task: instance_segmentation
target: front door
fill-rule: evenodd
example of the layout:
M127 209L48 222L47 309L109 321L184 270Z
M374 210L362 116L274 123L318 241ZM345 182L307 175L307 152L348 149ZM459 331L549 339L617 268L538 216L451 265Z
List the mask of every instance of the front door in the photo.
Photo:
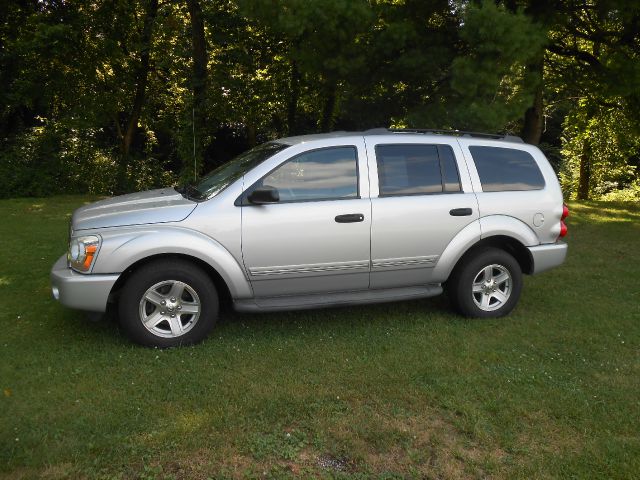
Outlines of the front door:
M242 250L244 265L253 287L255 296L260 297L362 290L367 289L369 284L371 208L368 191L366 156L363 141L354 144L310 150L291 157L247 189L247 193L264 186L275 187L279 196L278 203L255 205L245 200L242 209Z

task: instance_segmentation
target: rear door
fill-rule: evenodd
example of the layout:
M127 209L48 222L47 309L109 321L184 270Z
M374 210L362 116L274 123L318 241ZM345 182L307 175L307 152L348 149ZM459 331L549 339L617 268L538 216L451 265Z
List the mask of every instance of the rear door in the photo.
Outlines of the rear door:
M367 138L367 150L371 175L372 218L371 237L371 251L372 265L370 288L387 288L431 283L433 269L448 244L464 227L478 219L477 201L472 189L467 170L457 142L440 141L432 136L403 142L399 135Z

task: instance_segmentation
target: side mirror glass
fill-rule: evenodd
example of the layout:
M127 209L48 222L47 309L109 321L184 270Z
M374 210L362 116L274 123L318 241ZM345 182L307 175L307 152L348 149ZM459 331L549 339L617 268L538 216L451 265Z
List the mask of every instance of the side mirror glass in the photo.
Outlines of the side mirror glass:
M277 189L268 185L264 185L254 190L248 195L247 199L249 203L257 205L279 203L279 194Z

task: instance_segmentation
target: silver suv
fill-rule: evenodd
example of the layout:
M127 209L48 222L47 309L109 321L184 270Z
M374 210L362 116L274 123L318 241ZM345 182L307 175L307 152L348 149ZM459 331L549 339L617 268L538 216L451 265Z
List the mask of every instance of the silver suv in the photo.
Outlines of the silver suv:
M453 306L466 317L495 317L507 314L515 307L522 289L522 273L535 274L562 264L568 248L560 239L566 234L565 217L569 215L554 171L541 151L516 137L431 130L398 130L376 129L363 132L341 132L285 138L260 145L210 173L196 184L137 193L104 200L77 209L72 218L68 254L58 259L51 272L53 296L68 307L94 312L105 312L109 303L117 305L120 322L133 340L145 345L165 347L202 341L212 329L217 318L220 298L228 298L238 311L270 311L392 301L430 297L447 290Z

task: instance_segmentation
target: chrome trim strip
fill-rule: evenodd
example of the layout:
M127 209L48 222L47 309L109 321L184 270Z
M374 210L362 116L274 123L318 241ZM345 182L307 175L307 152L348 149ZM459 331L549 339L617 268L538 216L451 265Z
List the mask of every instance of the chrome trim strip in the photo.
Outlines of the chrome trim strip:
M369 270L369 260L361 260L359 261L339 262L312 264L294 265L259 267L249 268L249 273L253 277L272 275L299 274L302 273L317 273L341 271L347 270L349 271L361 269Z
M423 266L430 267L435 265L439 257L438 255L430 255L428 256L406 257L373 260L372 265L372 269L378 269L394 267L421 267Z

